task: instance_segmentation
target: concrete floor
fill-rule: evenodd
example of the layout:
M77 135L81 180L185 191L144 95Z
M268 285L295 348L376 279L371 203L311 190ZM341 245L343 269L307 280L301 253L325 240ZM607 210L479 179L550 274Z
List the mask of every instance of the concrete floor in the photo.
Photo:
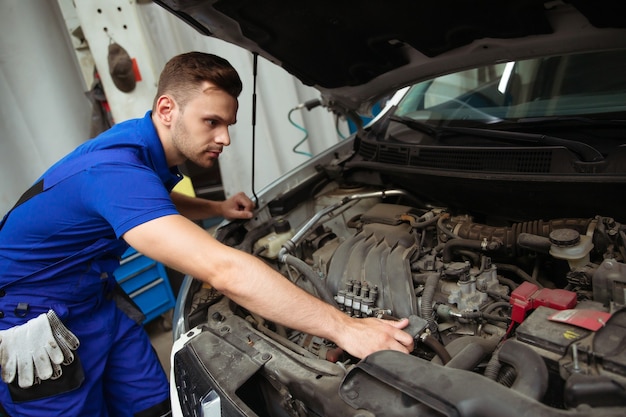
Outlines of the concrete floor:
M171 317L165 318L161 316L146 324L144 327L149 336L153 346L157 353L164 369L169 379L170 369L170 357L173 340L172 332L170 328L172 326L164 324L169 318L169 323L171 323ZM171 316L171 311L169 313Z
M173 337L171 328L173 309L172 309L148 323L144 327L150 337L152 344L158 355L164 369L169 379L170 369L170 356L173 343ZM178 296L178 293L184 279L184 274L166 267L169 282L175 298Z

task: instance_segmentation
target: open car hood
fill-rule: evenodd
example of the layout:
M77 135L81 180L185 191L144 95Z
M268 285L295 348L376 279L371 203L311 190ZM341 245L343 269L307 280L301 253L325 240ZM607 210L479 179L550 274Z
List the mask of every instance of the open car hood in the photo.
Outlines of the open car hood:
M154 0L160 5L172 12L203 33L240 46L279 65L305 83L319 89L326 105L346 110L364 111L380 98L401 87L434 76L487 63L512 61L547 54L572 52L615 47L626 42L626 19L617 0L571 0L555 1L535 0L513 1L486 0L476 1L443 0L427 2L411 0L374 1L337 0L295 1L265 0ZM621 36L615 36L615 31L623 32Z

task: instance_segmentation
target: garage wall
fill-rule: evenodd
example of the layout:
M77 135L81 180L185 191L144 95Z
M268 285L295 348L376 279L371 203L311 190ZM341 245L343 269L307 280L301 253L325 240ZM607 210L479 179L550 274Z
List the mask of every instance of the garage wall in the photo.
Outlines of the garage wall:
M4 99L0 119L0 213L6 212L23 191L50 165L90 136L91 106L86 94L92 83L90 65L96 65L116 122L143 115L151 106L160 69L168 59L179 53L196 50L214 53L228 59L239 72L244 83L237 123L231 130L232 144L220 157L220 170L226 196L242 191L251 196L253 57L249 52L221 41L203 36L158 6L146 1L112 0L61 0L57 3L46 0L3 0L0 4L0 93ZM302 84L279 67L260 57L257 81L256 168L254 188L257 192L275 178L307 160L309 156L292 152L293 148L306 134L290 123L287 117L290 110L302 102L319 97L315 90ZM319 107L310 111L303 110L292 113L293 121L308 131L308 140L297 150L314 155L342 138L335 128L335 117L325 109ZM118 92L109 77L106 56L110 40L120 43L138 63L142 78L134 92L129 94ZM78 23L82 28L92 59L87 59L84 48L77 48L77 38L70 35ZM341 135L347 135L347 124L340 120Z
M0 4L0 95L2 102L0 109L0 215L4 214L18 198L46 168L85 139L89 132L90 116L90 104L85 94L79 70L68 42L59 11L54 2L43 0L24 1L18 0L2 0Z

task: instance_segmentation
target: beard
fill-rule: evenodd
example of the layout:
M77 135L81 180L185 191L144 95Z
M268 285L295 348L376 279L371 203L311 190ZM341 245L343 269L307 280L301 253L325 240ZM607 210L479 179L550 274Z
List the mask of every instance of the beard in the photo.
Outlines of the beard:
M203 168L209 168L214 165L215 159L209 156L208 152L211 151L211 148L204 149L195 147L188 130L182 121L182 119L178 119L175 123L172 129L171 136L173 144L180 154L193 163Z

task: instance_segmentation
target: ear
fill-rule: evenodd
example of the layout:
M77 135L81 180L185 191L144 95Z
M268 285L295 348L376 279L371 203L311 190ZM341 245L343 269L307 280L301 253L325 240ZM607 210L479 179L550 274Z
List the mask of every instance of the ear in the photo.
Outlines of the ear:
M154 113L158 120L165 126L170 126L172 122L173 118L173 114L176 109L177 105L173 98L167 94L159 97L156 102L155 109Z

